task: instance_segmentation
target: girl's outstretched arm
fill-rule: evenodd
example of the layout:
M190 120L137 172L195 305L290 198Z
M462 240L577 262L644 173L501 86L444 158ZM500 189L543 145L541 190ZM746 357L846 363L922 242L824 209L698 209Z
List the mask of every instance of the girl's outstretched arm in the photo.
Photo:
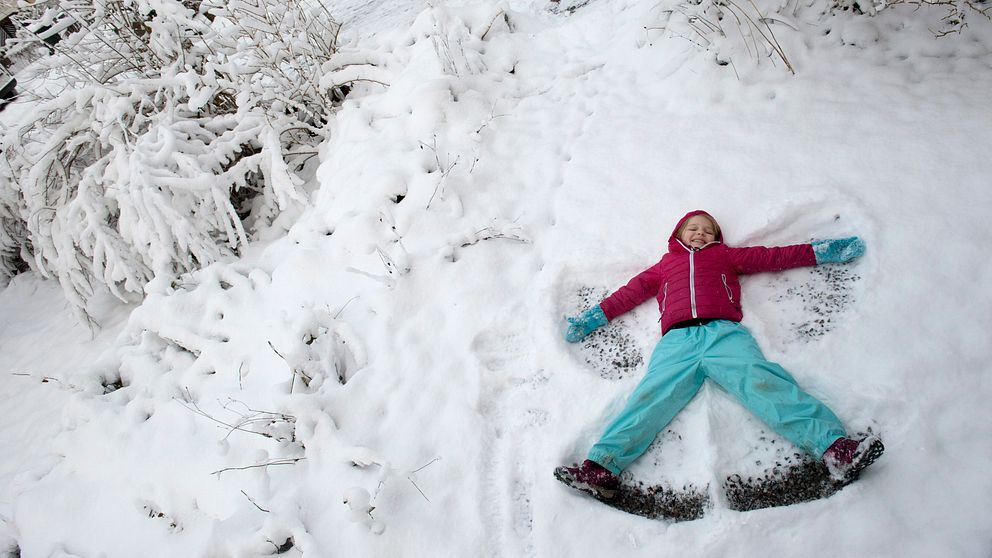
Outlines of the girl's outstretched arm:
M637 275L626 284L603 300L599 305L610 322L617 317L631 310L645 301L657 295L660 289L662 282L661 261Z
M627 312L658 293L661 282L660 262L633 278L625 285L610 295L598 305L588 309L578 316L566 318L570 325L566 331L565 337L568 342L574 343L580 341L595 330L622 314Z
M767 247L761 246L728 248L728 253L737 274L746 274L773 271L779 271L798 267L811 266L817 264L812 244L804 244L776 247Z
M860 257L865 252L865 243L857 236L840 239L815 240L811 243L779 247L759 247L729 248L728 252L737 272L741 274L783 270L792 268L830 263L845 263Z

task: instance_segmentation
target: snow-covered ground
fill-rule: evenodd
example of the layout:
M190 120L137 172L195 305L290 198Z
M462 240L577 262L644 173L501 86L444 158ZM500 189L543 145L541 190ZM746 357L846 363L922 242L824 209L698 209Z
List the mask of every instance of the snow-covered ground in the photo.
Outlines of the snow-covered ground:
M21 556L493 556L988 556L992 552L990 379L991 242L992 24L976 16L963 34L935 39L933 12L892 5L871 17L798 5L770 27L797 74L733 38L704 51L670 11L677 3L609 0L555 4L531 1L428 6L343 4L363 46L376 51L389 85L356 89L337 115L322 153L311 207L286 231L269 231L242 260L219 263L191 276L152 284L142 305L126 308L98 298L91 309L104 328L94 339L71 317L58 288L32 274L19 275L0 294L0 551ZM677 218L699 207L718 217L728 244L779 244L858 234L869 244L865 258L832 271L805 269L745 279L745 321L767 352L857 431L871 428L885 439L887 454L856 483L826 500L744 513L728 509L720 485L728 473L760 471L762 427L717 389L706 388L632 472L650 482L707 486L714 503L701 520L670 524L620 513L559 485L550 474L556 465L579 461L643 371L605 373L590 345L564 343L562 316L584 309L583 297L615 288L659 258ZM605 332L598 345L625 338L627 356L647 355L657 341L657 309L649 303Z

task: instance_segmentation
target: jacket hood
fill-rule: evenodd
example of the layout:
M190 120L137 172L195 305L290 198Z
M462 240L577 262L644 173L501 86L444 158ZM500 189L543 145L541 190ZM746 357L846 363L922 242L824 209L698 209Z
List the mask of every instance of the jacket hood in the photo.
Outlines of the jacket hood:
M696 215L706 215L715 222L717 221L710 214L703 210L695 210L689 212L678 221L671 234L669 240L669 251L684 251L687 247L684 246L676 236L679 229L685 221ZM717 233L715 240L717 242L722 242L722 230Z

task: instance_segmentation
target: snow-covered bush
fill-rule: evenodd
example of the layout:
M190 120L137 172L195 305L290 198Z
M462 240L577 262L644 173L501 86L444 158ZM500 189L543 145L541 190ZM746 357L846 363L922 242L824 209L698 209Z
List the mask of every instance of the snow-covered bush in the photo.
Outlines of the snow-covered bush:
M48 74L48 90L31 92L37 97L13 108L20 114L15 125L2 129L0 171L0 282L29 265L46 276L57 277L73 306L85 317L86 300L102 285L124 301L139 295L154 276L170 278L242 250L252 230L270 223L279 212L308 203L301 174L325 134L323 125L349 88L342 66L362 65L354 56L337 58L339 25L319 0L201 2L197 0L71 0L60 7L80 28L55 46L56 54L42 62Z
M664 19L662 26L652 29L663 29L675 36L684 38L699 46L713 51L717 62L721 65L731 65L737 72L737 66L745 60L752 61L768 59L775 63L781 63L790 73L796 73L786 53L776 37L773 25L784 23L781 13L786 11L786 3L776 0L759 5L752 0L678 0L663 11ZM738 55L746 52L746 58Z
M2 200L5 196L10 194L12 190L0 187L0 285L5 285L16 274L26 270L28 266L21 256L23 247L17 242L26 239L26 234L23 221L10 213L10 209Z
M872 17L884 8L904 4L932 10L926 17L934 22L928 27L935 38L963 32L972 16L976 15L992 21L992 4L987 0L887 0L876 5L874 0L812 0L808 2L794 2L790 0L665 0L659 6L659 19L645 28L649 35L660 32L672 37L681 38L711 52L718 64L731 67L740 76L743 70L764 60L783 67L793 74L797 72L790 60L788 50L779 39L779 35L793 34L809 24L810 18L802 16L810 13L814 19L821 19L845 12L852 12L860 17Z
M940 20L939 26L930 30L939 37L962 32L967 28L970 16L977 15L992 21L992 3L987 0L889 0L886 5L907 4L920 8L929 8L943 11L944 15ZM870 5L871 0L865 0Z

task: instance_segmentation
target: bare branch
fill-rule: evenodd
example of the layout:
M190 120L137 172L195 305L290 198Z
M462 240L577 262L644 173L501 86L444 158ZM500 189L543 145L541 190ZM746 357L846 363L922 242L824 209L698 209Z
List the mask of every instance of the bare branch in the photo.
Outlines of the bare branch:
M263 508L257 504L255 500L248 495L244 490L241 490L241 492L255 507L261 511L266 513L270 513L270 511Z
M246 470L257 468L261 468L278 465L291 465L303 460L306 460L306 457L301 457L297 458L284 458L272 460L264 463L260 463L246 466L223 468L210 473L219 477L221 473L229 471Z

